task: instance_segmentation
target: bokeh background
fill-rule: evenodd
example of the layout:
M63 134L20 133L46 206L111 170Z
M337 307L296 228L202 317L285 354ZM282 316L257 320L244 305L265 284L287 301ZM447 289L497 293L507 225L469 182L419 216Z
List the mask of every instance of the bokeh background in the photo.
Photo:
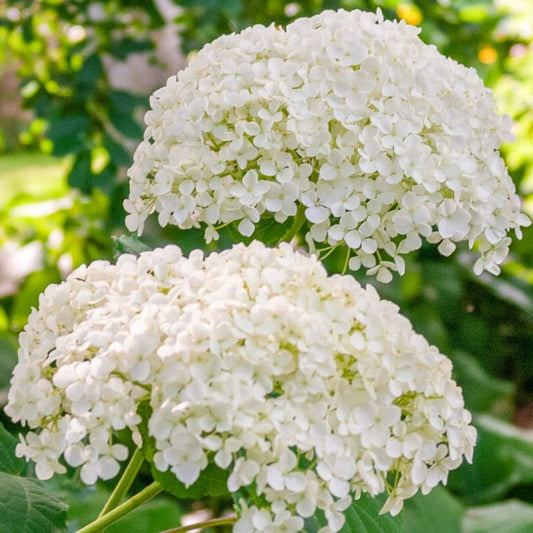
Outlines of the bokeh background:
M103 2L84 0L9 0L0 4L0 408L5 404L10 375L16 360L17 337L40 293L49 283L59 282L76 266L97 259L110 259L125 250L141 249L144 245L126 236L122 203L128 192L126 176L132 153L143 134L142 118L151 92L187 63L187 59L210 40L253 24L281 24L328 9L382 9L386 18L398 18L421 28L421 39L437 46L442 53L476 69L493 92L498 110L513 117L516 142L503 145L502 152L528 215L533 217L533 0L305 0L290 3L273 0L114 0ZM375 283L382 296L397 302L416 328L451 359L480 435L474 462L452 473L447 489L440 488L426 498L414 498L404 516L406 533L500 532L521 533L533 532L533 227L513 243L510 256L499 277L472 274L474 253L463 247L451 258L442 258L430 245L409 258L406 275L385 286L356 274L361 281ZM225 500L178 503L163 496L107 532L153 533L177 525L181 522L219 514L230 508ZM96 517L111 488L105 483L86 489L73 472L48 483L70 506L66 516L69 532ZM199 232L160 228L152 222L142 240L150 247L175 241L185 250L205 246ZM20 431L1 413L0 420L13 435ZM334 255L328 261L330 271L340 270ZM229 246L230 239L223 236L217 247ZM146 482L141 475L136 488Z

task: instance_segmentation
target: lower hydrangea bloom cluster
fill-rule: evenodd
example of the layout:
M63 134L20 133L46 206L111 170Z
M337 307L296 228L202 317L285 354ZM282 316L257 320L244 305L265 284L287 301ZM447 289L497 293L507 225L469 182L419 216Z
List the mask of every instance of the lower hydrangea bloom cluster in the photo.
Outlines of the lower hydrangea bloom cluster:
M351 276L329 276L316 258L304 256L287 245L271 249L257 242L205 257L197 250L186 259L176 246L120 257L116 265L101 261L77 269L63 283L47 287L20 338L19 361L12 380L6 412L13 420L31 427L18 446L17 454L35 462L37 474L42 480L65 470L64 463L80 468L84 483L115 477L128 452L124 446L114 443L113 431L129 428L139 438L139 404L149 401L152 411L147 428L155 440L154 466L161 471L171 470L187 487L194 483L210 461L229 472L228 491L253 495L254 506L241 501L240 518L233 529L237 533L305 530L305 519L321 509L328 523L320 533L339 531L344 523L343 511L364 492L373 495L389 493L383 511L398 514L405 500L420 490L427 494L465 459L471 461L476 432L464 407L461 390L451 378L451 362L412 329L394 304L380 299L372 287L362 288Z
M269 217L278 222L303 218L305 235L311 249L344 246L350 257L349 267L354 271L363 266L382 281L390 281L393 271L404 272L403 255L420 248L424 239L437 245L441 255L450 255L462 240L481 253L474 269L479 275L484 269L497 274L511 244L507 233L530 223L520 212L520 202L499 151L501 142L512 138L509 118L497 115L491 93L473 69L460 65L418 39L419 28L385 20L378 14L340 10L297 20L286 28L255 26L236 34L221 37L204 47L183 71L154 93L146 118L147 128L130 169L130 197L125 203L128 229L141 232L146 217L156 210L160 225L174 224L182 228L205 226L207 240L217 237L217 228L234 221L242 235L251 236L261 218Z

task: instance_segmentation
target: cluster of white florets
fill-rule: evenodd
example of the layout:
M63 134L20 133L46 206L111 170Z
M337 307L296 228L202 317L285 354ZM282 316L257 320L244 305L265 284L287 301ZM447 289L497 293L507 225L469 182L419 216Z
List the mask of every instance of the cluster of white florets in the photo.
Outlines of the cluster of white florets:
M404 272L402 255L420 248L423 238L437 245L441 255L451 255L459 241L467 241L470 247L476 246L481 255L474 268L478 274L484 269L496 274L509 249L509 230L528 224L499 151L500 142L512 138L509 118L497 115L490 90L485 87L475 71L441 55L435 47L424 44L417 36L419 29L401 22L384 21L380 14L341 10L295 21L286 28L254 26L238 34L224 36L205 46L183 71L154 93L146 118L147 128L130 169L130 197L125 203L128 229L141 232L147 216L157 210L159 225L173 224L183 228L205 225L207 241L217 237L217 227L234 221L242 235L251 236L261 217L272 217L280 223L297 216L305 218L304 233L311 249L344 245L351 258L349 266L353 271L363 266L383 281L391 280L391 271Z
M235 532L302 531L305 519L321 508L329 524L321 533L338 531L344 523L343 510L363 492L374 495L387 491L390 496L383 510L396 514L406 499L418 491L429 492L466 458L470 462L476 434L460 390L451 378L451 362L416 332L394 304L380 299L372 287L362 288L351 276L328 276L320 262L295 252L288 244L272 250L255 241L251 246L237 245L230 250L205 257L197 250L186 259L176 246L120 257L116 265L100 261L74 271L64 283L46 288L20 339L19 361L12 380L6 413L32 429L19 443L16 454L35 461L40 479L65 470L62 461L80 469L86 484L115 476L128 451L114 442L113 431L129 427L138 437L139 403L149 401L152 411L147 430L155 440L154 466L161 471L171 470L186 486L193 484L210 461L229 472L228 491L249 491L255 506L243 508Z

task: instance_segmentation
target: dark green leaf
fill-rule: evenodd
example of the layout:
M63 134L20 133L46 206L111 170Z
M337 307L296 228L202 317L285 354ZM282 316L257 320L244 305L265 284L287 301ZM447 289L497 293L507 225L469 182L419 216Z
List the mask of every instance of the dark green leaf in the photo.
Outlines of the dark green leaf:
M390 514L379 515L379 513L387 497L384 494L374 498L363 493L360 499L354 502L345 512L346 522L340 533L399 533L403 532L403 513L393 518Z
M8 337L0 337L0 390L5 389L9 384L13 369L17 361L17 351L14 345Z
M31 43L34 37L33 22L33 17L31 16L27 16L29 17L26 17L22 25L22 34L23 40L27 43Z
M101 78L104 72L102 61L100 57L95 52L86 59L83 65L78 74L77 78L79 82L84 83L91 84Z
M12 533L54 533L65 529L65 515L66 507L57 494L50 492L35 480L0 472L0 531Z
M110 109L109 118L114 127L118 132L126 137L134 139L141 139L143 134L143 129L135 119L132 111L128 112L117 108Z
M151 26L154 30L163 26L167 23L165 19L161 14L158 7L157 3L153 0L147 0L144 2L144 6L151 19Z
M472 252L462 252L458 257L459 262L463 266L470 277L485 287L500 299L513 305L522 310L530 316L533 316L533 290L532 285L518 278L507 276L508 279L494 276L484 271L480 276L474 276L472 272L472 266L477 256Z
M71 187L79 189L82 192L87 194L92 190L91 155L89 151L84 151L76 155L75 159L68 175L68 182Z
M463 524L462 533L531 533L533 530L533 505L511 500L503 503L469 509L464 517Z
M50 124L48 131L48 137L54 143L53 155L61 156L80 151L87 145L86 135L89 127L89 117L85 115L71 115L59 119L53 120Z
M464 513L462 505L442 486L437 486L427 495L423 495L419 493L405 502L404 509L404 528L407 533L448 533L461 531L461 519Z
M171 471L161 472L152 464L151 470L153 478L163 486L164 490L168 492L179 499L199 499L208 496L217 496L230 495L227 486L227 480L229 472L221 469L211 462L201 473L199 478L195 483L188 487L181 483Z
M94 95L99 81L104 77L104 70L101 58L96 53L92 53L85 61L77 75L76 81L78 86L76 97L86 99Z
M7 431L0 422L0 471L11 474L20 474L24 468L25 464L24 460L15 456L15 450L18 440Z
M130 54L147 52L154 49L155 45L153 41L149 39L135 39L131 37L124 37L111 43L110 51L111 55L122 61L126 60Z
M117 166L128 166L131 164L132 160L130 153L118 142L108 135L104 136L103 144L106 149L109 153L110 160Z
M127 114L131 114L135 110L137 106L148 103L147 102L146 98L140 96L123 90L113 90L108 92L108 95L110 106L115 112Z
M294 221L294 217L291 217L282 224L275 221L274 217L263 217L255 226L255 231L250 237L246 237L240 234L237 229L238 223L228 226L232 238L234 242L243 242L248 244L254 240L258 240L269 246L273 246L277 245L290 229Z
M474 460L472 465L464 464L457 470L450 473L449 486L456 492L460 493L464 501L476 504L488 502L500 497L512 487L521 484L528 484L533 483L533 442L529 432L519 429L512 425L488 415L483 415L476 418L474 422L478 430L478 442L474 452Z
M452 355L452 360L454 364L454 375L461 386L462 387L466 405L470 411L479 412L493 412L497 410L499 412L510 407L517 387L511 382L491 376L481 365L477 359L465 353L461 353Z
M92 183L94 187L99 189L108 195L110 194L116 184L117 170L114 164L108 164L102 171L97 174L93 174L92 179Z
M121 228L123 231L125 214L123 207L123 200L128 197L129 187L127 182L122 181L115 184L111 191L108 214L108 221L111 228Z

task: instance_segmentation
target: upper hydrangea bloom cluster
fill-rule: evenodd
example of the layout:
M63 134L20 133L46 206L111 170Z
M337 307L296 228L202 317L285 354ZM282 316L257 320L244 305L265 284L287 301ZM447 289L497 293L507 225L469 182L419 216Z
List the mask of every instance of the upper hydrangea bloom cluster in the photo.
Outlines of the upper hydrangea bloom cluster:
M481 255L474 268L478 274L484 269L496 274L508 251L509 231L528 224L498 148L503 140L511 139L509 118L496 115L490 89L485 88L475 71L445 57L418 38L419 28L382 19L381 14L341 10L295 21L286 28L254 26L238 34L224 36L205 46L183 71L154 93L146 118L147 128L130 169L130 197L125 203L128 229L141 232L147 215L157 210L160 225L175 224L184 229L205 224L207 240L217 237L216 227L235 220L242 235L250 236L261 217L269 216L281 223L298 213L305 218L306 239L311 247L344 245L351 256L349 267L355 271L362 265L384 282L391 278L390 270L404 271L402 255L419 248L423 239L436 244L443 255L451 254L460 240L476 246Z
M405 499L419 491L429 492L466 458L470 462L476 435L459 389L451 377L451 362L416 332L394 304L380 299L372 287L363 288L350 276L329 276L318 261L295 252L288 244L272 250L257 242L205 257L197 250L186 259L176 246L120 257L116 265L100 261L74 271L63 284L48 286L20 338L19 362L14 371L6 413L32 429L19 443L17 453L36 462L40 479L65 470L59 459L80 469L86 484L115 476L128 450L113 441L113 431L129 427L138 439L139 403L149 401L153 410L147 426L155 441L154 465L161 471L170 470L187 486L195 482L210 460L229 472L228 490L255 493L262 506L243 507L235 532L303 531L305 519L322 508L329 524L320 533L339 531L344 522L343 510L363 492L373 495L388 491L389 497L383 511L398 513Z

